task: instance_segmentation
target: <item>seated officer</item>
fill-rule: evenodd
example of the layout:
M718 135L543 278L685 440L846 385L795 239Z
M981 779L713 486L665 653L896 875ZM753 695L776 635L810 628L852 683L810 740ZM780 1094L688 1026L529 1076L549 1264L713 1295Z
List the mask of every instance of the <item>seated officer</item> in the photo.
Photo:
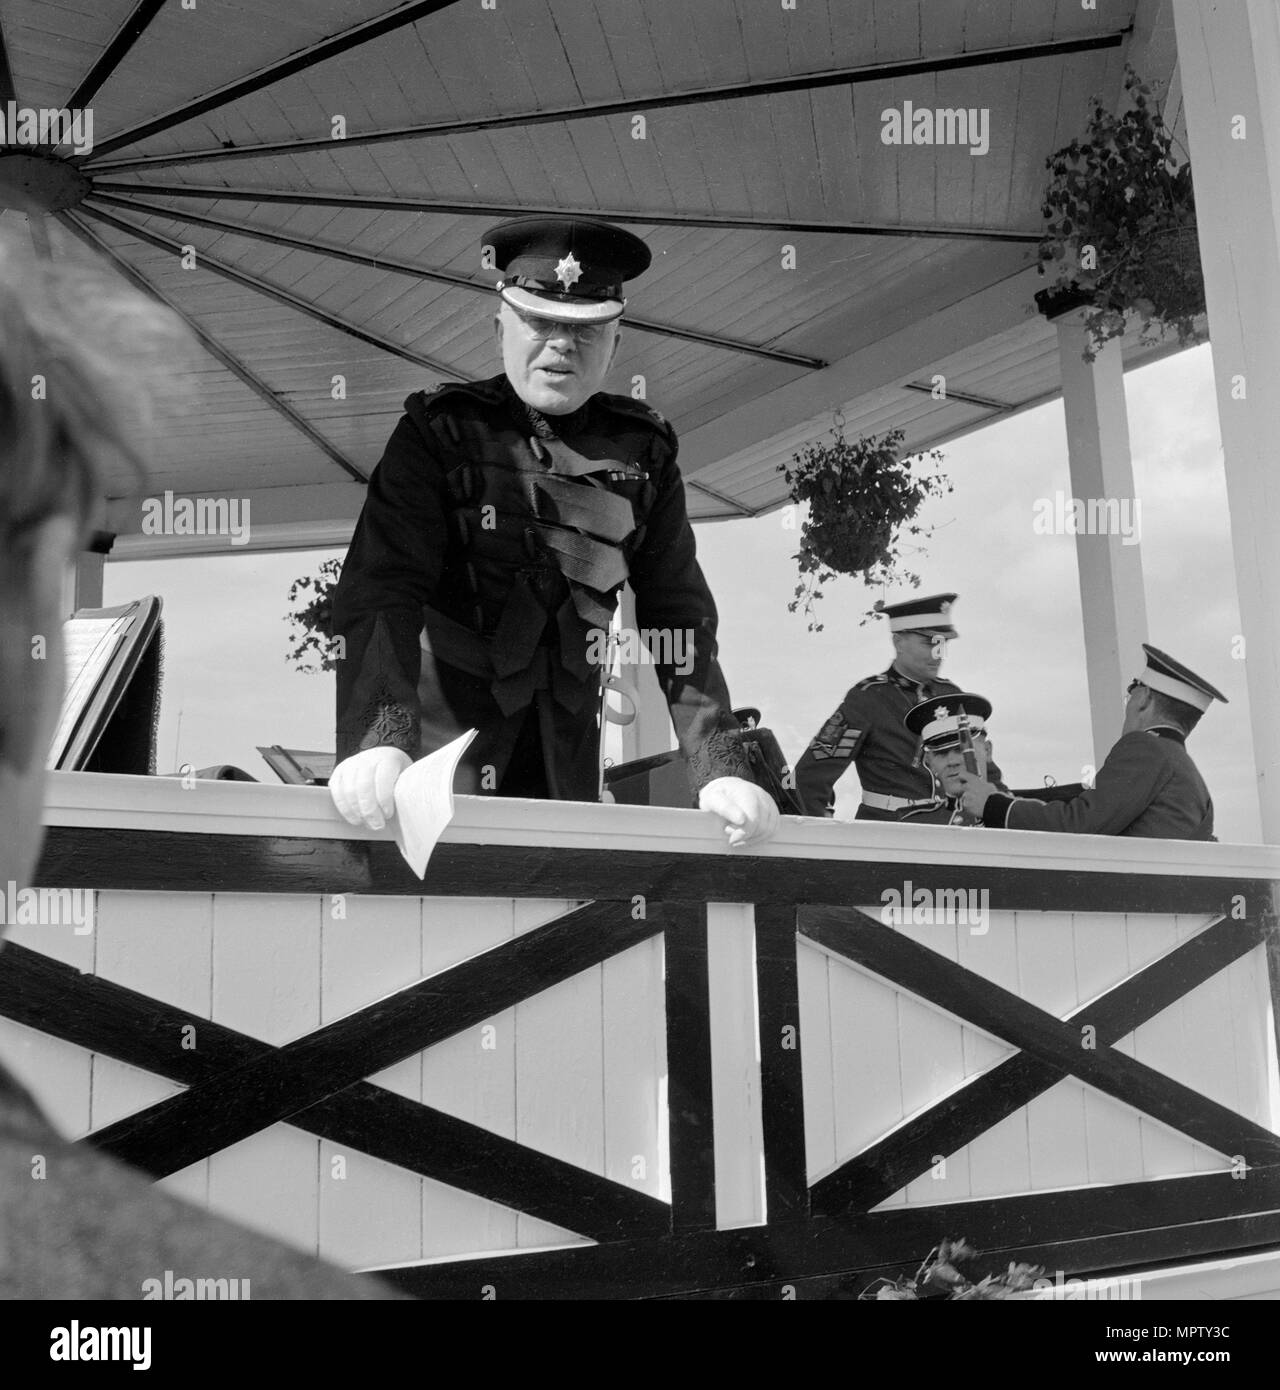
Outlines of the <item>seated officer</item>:
M934 780L936 797L929 803L902 811L898 819L915 824L982 825L981 817L967 813L962 804L963 782L968 756L973 759L973 771L985 780L991 761L991 744L985 730L993 706L983 697L968 693L941 695L920 703L910 710L904 720L907 729L919 739L920 757ZM1007 790L997 776L997 783L1001 791Z
M1226 702L1226 697L1183 665L1145 643L1146 668L1129 686L1122 735L1097 773L1094 787L1069 801L1044 803L1010 796L979 775L962 774L964 807L987 827L1194 840L1213 840L1213 803L1201 775L1184 747L1187 737L1214 699Z
M864 679L848 691L835 713L827 720L795 766L796 792L808 815L833 816L835 783L855 763L863 792L856 819L895 821L902 810L933 805L933 788L928 774L918 765L918 740L908 732L902 720L912 707L938 694L959 694L962 688L938 676L948 640L958 635L949 616L957 595L946 593L875 607L888 618L895 656L888 670Z

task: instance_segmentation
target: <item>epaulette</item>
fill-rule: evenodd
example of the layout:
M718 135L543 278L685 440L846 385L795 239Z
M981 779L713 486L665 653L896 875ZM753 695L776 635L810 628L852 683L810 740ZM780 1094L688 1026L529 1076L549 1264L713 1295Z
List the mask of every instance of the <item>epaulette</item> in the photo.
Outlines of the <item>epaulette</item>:
M632 419L642 420L665 435L674 435L673 428L660 413L643 401L628 396L609 393L600 393L596 399L598 403L617 413Z
M460 396L488 405L500 403L503 399L502 378L476 382L443 382L433 390L413 392L404 402L406 413L426 419L446 408Z
M852 690L857 691L861 691L869 688L877 684L888 683L888 676L882 672L867 678L855 684Z

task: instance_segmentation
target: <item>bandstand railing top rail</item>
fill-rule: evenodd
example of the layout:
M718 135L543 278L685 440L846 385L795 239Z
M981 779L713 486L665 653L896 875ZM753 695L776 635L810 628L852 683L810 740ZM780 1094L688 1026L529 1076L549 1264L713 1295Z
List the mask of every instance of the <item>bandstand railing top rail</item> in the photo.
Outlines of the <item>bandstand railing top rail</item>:
M1259 1124L1126 1054L1114 1044L1263 943L1276 996L1275 884L1280 883L1280 848L790 820L759 852L730 851L712 818L690 812L462 798L423 883L411 876L386 833L356 832L337 819L322 790L61 773L51 778L47 842L37 881L48 886L189 893L434 895L590 900L585 905L277 1048L17 946L6 948L0 979L0 1014L184 1084L186 1089L94 1132L92 1141L160 1177L282 1121L588 1236L596 1245L410 1264L391 1273L407 1290L472 1297L488 1286L507 1296L848 1296L881 1272L917 1262L947 1228L1004 1257L1086 1274L1280 1243L1280 1138ZM671 1190L670 1204L381 1089L367 1077L659 933L664 939ZM807 1163L797 955L800 942L844 961L1015 1050L815 1179ZM1215 920L1062 1018L863 913L892 884L941 893L980 883L992 912L1204 914ZM1217 1171L885 1210L884 1199L1067 1077L1077 1080L1216 1152L1238 1158L1249 1176ZM767 1221L717 1230L717 1113L712 1081L712 998L728 940L748 937ZM201 1052L178 1055L154 1041L186 1022L202 1027ZM725 920L723 904L754 905Z

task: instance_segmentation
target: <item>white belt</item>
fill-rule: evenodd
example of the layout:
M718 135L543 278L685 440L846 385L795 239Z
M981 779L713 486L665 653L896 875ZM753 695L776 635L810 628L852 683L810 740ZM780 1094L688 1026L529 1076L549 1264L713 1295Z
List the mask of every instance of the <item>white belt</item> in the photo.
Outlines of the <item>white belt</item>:
M861 797L862 804L877 809L891 811L932 804L934 798L926 798L919 800L915 800L863 791Z

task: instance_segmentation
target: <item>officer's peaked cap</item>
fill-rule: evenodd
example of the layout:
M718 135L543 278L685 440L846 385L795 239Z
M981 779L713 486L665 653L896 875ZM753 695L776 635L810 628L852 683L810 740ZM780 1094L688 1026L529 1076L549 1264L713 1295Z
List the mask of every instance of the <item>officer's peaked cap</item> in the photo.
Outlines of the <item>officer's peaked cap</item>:
M1150 645L1143 642L1143 649L1146 655L1146 668L1136 679L1151 689L1193 707L1203 714L1215 699L1227 703L1227 697L1188 668Z
M917 631L953 637L959 636L952 623L950 614L957 597L956 593L944 593L887 604L882 601L876 603L875 610L888 618L891 633Z
M504 275L497 286L503 299L516 308L538 316L566 322L603 322L620 317L624 309L623 284L646 271L652 256L642 239L608 222L580 217L530 217L508 220L488 230L483 243L493 249L495 267Z
M972 733L978 735L985 731L985 722L992 714L992 705L986 698L972 693L957 692L936 696L918 703L911 708L903 718L908 731L919 737L924 747L937 750L958 745L961 741L961 731L966 723Z

